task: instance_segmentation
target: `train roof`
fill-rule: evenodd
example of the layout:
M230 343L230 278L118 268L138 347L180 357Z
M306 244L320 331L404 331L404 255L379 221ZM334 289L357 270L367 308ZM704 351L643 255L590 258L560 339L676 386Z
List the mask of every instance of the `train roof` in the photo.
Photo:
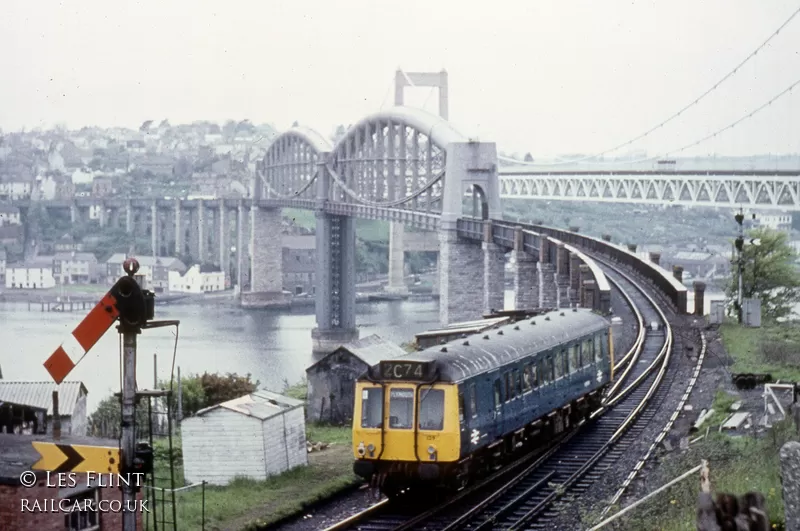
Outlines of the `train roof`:
M461 338L387 361L400 361L429 363L433 362L438 371L440 381L458 382L486 372L491 371L530 354L548 349L576 338L608 328L610 324L606 318L588 309L577 308L556 310L531 318L521 320Z

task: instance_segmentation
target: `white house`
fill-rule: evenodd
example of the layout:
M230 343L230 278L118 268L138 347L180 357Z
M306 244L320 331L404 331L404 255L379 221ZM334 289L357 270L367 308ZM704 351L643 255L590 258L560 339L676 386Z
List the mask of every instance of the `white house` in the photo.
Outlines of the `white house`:
M182 273L186 270L186 265L177 258L167 257L137 256L140 267L138 274L143 276L148 289L152 289L157 292L162 292L169 288L169 279L168 272L175 271ZM106 281L110 283L116 282L120 276L125 274L123 267L126 256L124 253L115 253L106 262Z
M189 268L183 276L177 271L173 270L169 271L169 292L197 293L203 293L217 291L221 291L225 289L225 273L214 267L195 265Z
M5 284L6 288L37 289L45 289L55 287L55 279L53 275L53 256L40 256L23 263L8 265L6 271Z
M0 200L9 200L30 199L32 191L32 183L29 181L11 181L7 182L0 182Z
M13 225L21 225L21 214L19 208L12 205L6 204L0 204L0 226Z
M181 421L181 428L185 479L192 484L204 480L213 485L226 485L238 476L261 480L299 466L307 465L304 402L270 392L260 390L251 394L198 411L196 415Z

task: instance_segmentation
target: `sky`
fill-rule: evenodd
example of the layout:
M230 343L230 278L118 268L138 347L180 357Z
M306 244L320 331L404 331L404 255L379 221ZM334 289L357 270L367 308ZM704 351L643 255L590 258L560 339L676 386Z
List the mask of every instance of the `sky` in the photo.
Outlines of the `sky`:
M138 127L143 121L167 119L173 124L204 120L248 119L286 129L296 121L329 136L338 124L348 125L393 104L394 71L449 71L450 120L466 134L497 143L499 151L544 155L600 152L638 136L702 94L754 50L800 6L800 0L674 0L644 1L498 0L490 2L343 0L226 1L184 0L81 0L76 2L3 0L4 13L0 21L0 128L6 131L63 124L74 130L86 125ZM800 14L764 50L704 100L666 127L616 154L632 150L667 154L734 122L800 79ZM800 86L749 120L682 155L777 153L800 153ZM406 103L438 114L438 97L429 88L407 88Z

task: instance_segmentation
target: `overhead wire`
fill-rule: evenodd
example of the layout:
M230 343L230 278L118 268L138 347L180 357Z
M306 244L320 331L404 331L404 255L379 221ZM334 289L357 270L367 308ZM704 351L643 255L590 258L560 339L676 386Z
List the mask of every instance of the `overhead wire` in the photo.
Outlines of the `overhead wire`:
M672 121L697 104L735 74L749 61L770 42L800 13L800 6L774 32L743 60L711 87L699 96L666 119L639 135L625 142L598 153L575 159L568 160L560 159L556 162L525 162L505 157L497 157L503 160L514 162L518 164L532 166L555 166L582 162L599 157L628 146L639 140L646 137ZM593 161L586 164L604 164L599 161Z
M750 118L773 103L786 94L791 92L797 85L800 85L800 78L798 80L769 100L752 111L742 116L737 120L722 128L682 147L664 152L658 155L643 158L630 161L625 161L626 164L645 162L659 159L671 154L679 153L698 145L734 127L740 123Z

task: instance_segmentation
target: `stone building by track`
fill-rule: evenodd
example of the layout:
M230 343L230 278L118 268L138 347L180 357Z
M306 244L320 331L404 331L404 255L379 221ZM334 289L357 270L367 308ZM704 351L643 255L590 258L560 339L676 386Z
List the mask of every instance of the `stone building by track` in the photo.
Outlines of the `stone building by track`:
M308 421L329 422L336 424L347 424L353 417L355 380L371 367L384 359L391 359L407 354L403 348L376 335L371 335L353 342L343 345L331 353L324 356L306 370L308 386L307 411Z

